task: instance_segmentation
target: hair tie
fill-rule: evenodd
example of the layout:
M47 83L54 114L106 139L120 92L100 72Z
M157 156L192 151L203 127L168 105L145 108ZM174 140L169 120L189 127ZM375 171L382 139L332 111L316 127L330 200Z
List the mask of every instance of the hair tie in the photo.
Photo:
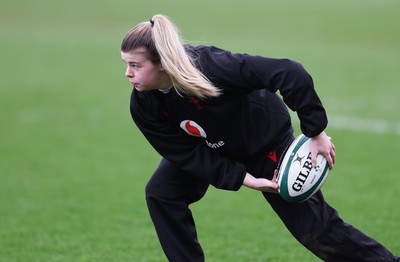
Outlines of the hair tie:
M155 26L154 25L154 21L151 19L149 22L151 23L151 27Z

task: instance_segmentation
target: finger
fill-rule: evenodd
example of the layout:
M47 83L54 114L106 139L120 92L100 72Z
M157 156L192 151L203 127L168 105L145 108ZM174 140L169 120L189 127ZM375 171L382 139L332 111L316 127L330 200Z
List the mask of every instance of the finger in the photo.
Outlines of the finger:
M324 155L325 158L328 163L330 171L333 167L334 163L335 156L336 155L332 155L332 151L333 153L333 154L335 153L331 150L331 151L325 154Z
M272 179L272 180L265 179L267 180L266 183L265 188L267 188L271 191L275 191L278 190L279 186L276 181L276 176L275 173Z
M317 153L319 153L315 150L311 150L311 157L312 167L315 167L317 162Z
M334 152L336 150L335 146L332 142L331 145L331 146Z
M335 164L336 160L336 154L334 146L331 151L331 157L333 161L333 164Z
M270 188L273 190L278 190L279 186L276 182L276 177L274 180L270 181L269 185L269 189Z
M327 158L327 161L329 166L329 170L332 170L333 168L334 162L332 158L332 157L329 156L329 158Z

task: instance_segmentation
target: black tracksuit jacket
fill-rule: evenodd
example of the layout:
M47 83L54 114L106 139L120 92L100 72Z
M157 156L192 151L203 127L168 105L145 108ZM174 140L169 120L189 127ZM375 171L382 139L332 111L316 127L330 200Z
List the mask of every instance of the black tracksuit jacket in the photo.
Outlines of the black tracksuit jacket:
M219 189L238 190L242 184L246 171L246 162L249 158L272 151L293 133L290 117L286 105L292 110L296 111L300 120L301 130L306 136L312 137L317 135L327 127L327 117L321 102L314 89L312 78L299 63L286 59L276 59L244 54L235 54L215 47L203 46L186 46L187 50L195 59L196 66L224 93L217 98L205 99L178 95L174 89L167 93L163 93L158 90L144 92L132 91L130 109L133 120L149 142L161 156L170 161L180 169L207 181ZM277 89L282 96L284 103L276 93Z

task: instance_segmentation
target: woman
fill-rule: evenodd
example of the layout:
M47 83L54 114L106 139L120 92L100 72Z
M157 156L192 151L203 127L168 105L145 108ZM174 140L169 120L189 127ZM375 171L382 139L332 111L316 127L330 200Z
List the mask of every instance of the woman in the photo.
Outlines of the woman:
M299 115L302 133L311 138L312 160L315 166L317 153L324 155L332 169L335 162L335 148L324 131L328 123L325 111L314 89L312 79L300 64L286 59L276 59L232 53L215 47L184 45L174 24L164 15L155 15L151 20L139 24L128 32L121 45L121 55L127 66L126 75L134 88L131 97L131 114L136 124L150 143L163 158L145 188L148 208L164 252L170 261L204 261L203 251L197 239L195 224L189 206L203 197L209 185L226 190L238 190L242 185L260 191L296 239L317 256L327 261L398 261L387 249L355 228L343 222L336 211L325 202L321 191L302 204L291 204L285 201L277 194L276 171L277 163L284 150L293 140L293 130L289 114L285 104ZM285 103L274 93L279 90Z

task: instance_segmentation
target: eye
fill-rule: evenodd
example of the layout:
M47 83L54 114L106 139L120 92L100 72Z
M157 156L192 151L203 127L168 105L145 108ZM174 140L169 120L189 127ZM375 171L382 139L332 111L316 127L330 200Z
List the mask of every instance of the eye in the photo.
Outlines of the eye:
M140 65L136 63L129 63L129 66L136 69L140 68Z

